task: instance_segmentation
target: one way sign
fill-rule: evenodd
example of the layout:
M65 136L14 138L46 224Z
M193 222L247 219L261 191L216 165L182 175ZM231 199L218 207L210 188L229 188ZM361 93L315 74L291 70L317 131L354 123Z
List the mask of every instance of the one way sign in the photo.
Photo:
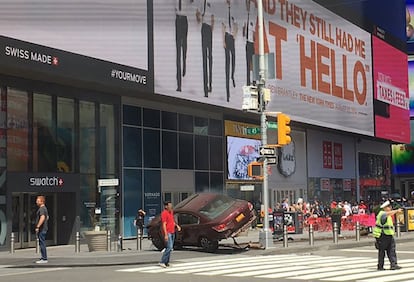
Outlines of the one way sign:
M262 145L259 149L259 152L261 156L274 156L275 154L275 148L269 147L262 147Z

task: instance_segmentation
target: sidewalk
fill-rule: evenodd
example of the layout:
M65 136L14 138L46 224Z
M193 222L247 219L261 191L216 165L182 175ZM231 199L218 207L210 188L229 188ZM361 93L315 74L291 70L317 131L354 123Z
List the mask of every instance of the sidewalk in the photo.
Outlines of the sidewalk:
M0 266L31 267L74 267L124 265L153 264L157 263L161 256L160 252L155 249L150 240L144 238L142 242L142 251L137 251L137 240L123 240L123 252L116 250L116 242L113 242L111 252L102 251L96 252L89 252L86 244L81 244L81 249L79 253L75 253L75 245L55 246L48 247L48 251L49 263L40 265L34 263L39 257L34 248L17 250L12 254L8 252L0 252ZM267 249L257 249L252 247L247 253L251 255L268 255L294 253L304 253L322 250L349 248L353 248L365 246L373 246L374 240L371 234L361 237L359 242L356 241L355 235L355 231L342 231L337 244L333 244L332 232L314 232L314 246L309 246L309 235L306 231L302 234L289 234L288 248L283 248L283 241L274 240L274 245ZM259 230L250 230L244 236L238 237L236 241L242 246L246 246L250 243L257 245L259 238ZM220 247L217 254L246 253L245 250L235 251L235 246L232 239L228 239L220 242ZM199 249L189 248L187 249L174 251L173 259L177 260L196 256L200 256ZM414 232L402 232L400 238L396 238L397 243L412 240L414 239ZM205 253L206 257L213 254Z

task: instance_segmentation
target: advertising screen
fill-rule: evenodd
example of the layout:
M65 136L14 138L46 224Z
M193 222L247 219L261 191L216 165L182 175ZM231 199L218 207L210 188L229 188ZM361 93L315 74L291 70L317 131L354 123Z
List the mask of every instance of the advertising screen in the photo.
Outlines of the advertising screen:
M268 73L274 73L275 77L266 79L266 86L271 92L271 101L267 107L269 111L283 111L291 116L293 120L373 136L374 132L373 117L371 43L370 34L312 1L304 0L292 0L290 1L264 1L264 43L268 66ZM154 6L154 88L156 93L237 109L242 109L242 86L252 84L255 76L253 72L255 63L254 55L258 54L258 38L257 1L240 1L184 0L180 1L160 0Z
M0 0L0 35L69 52L140 69L148 70L147 0L85 0L81 1L63 0L38 0L34 1L20 0L7 1ZM25 56L25 50L10 50L21 57Z
M374 88L374 103L375 125L375 135L378 137L404 143L410 143L409 105L408 78L408 70L407 56L405 53L393 47L377 37L373 36L373 54Z
M392 145L392 170L394 175L403 175L412 174L414 171L414 146L410 145L400 144L395 144L397 145Z
M227 139L227 153L228 175L228 180L245 180L250 179L248 175L247 169L249 164L254 161L259 157L259 148L261 144L260 140L228 136Z
M408 73L409 91L409 103L410 113L410 117L414 117L414 58L409 58L408 63Z

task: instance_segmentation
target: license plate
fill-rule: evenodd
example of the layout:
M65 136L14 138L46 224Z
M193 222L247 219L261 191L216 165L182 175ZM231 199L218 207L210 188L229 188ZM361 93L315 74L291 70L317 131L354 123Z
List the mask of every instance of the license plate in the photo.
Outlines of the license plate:
M236 221L239 222L245 218L244 214L240 214L236 217Z

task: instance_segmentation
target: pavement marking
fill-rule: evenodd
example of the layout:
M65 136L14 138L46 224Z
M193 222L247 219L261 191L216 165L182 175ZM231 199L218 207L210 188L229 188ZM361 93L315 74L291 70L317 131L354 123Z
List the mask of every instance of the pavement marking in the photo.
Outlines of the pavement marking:
M370 257L362 257L328 256L310 255L306 256L293 254L287 254L285 255L245 256L241 257L217 256L214 258L209 257L206 261L196 260L175 261L171 267L163 268L157 265L115 270L122 272L137 272L157 274L174 274L178 275L189 274L205 276L246 277L269 279L279 278L304 281L343 281L369 279L362 281L367 282L382 281L400 281L412 278L414 263L413 259L398 260L403 269L396 271L376 271L377 259Z
M21 269L15 269L13 270L17 270L20 272L6 273L1 274L0 272L0 277L13 276L22 275L39 273L56 271L68 269L69 268L64 268L60 267L62 268L48 268L40 269L25 271L21 271Z
M359 252L372 253L376 253L379 251L377 250L359 249L343 249L340 251L349 252ZM414 251L398 251L397 249L397 255L398 253L405 254L414 254Z

